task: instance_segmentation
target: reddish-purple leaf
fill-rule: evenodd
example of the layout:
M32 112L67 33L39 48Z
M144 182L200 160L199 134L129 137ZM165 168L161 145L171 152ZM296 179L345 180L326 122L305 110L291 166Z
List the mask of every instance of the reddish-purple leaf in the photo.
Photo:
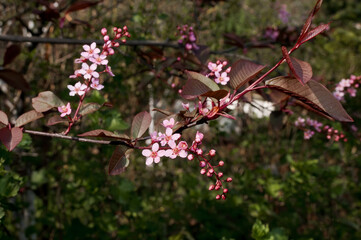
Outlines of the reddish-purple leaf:
M188 71L187 70L187 75L188 79L182 90L182 91L181 95L186 99L193 99L204 94L209 93L207 92L217 91L220 89L216 83L212 80L205 76L199 73Z
M322 4L322 0L318 0L315 6L310 13L304 25L300 34L300 36L298 40L297 41L298 43L302 41L302 39L306 36L304 35L308 32L312 22L312 20L315 15L319 10Z
M23 134L21 129L17 127L12 128L11 130L7 127L3 127L5 128L0 129L0 139L1 141L9 151L11 151L21 142L23 135Z
M230 84L232 88L236 90L251 80L267 66L257 64L248 60L240 59L232 65L231 70L229 75L230 79Z
M66 14L70 13L71 12L77 11L88 8L92 6L96 5L101 2L102 2L102 0L98 1L90 1L84 0L82 1L77 1L71 5L70 6L65 13Z
M136 139L142 136L146 131L149 127L152 119L150 114L146 111L142 111L144 112L139 113L134 117L131 128L131 137L134 139Z
M11 63L20 53L21 51L21 46L18 44L13 44L8 47L7 48L4 57L3 66L4 66Z
M312 108L316 111L320 112L327 115L336 120L346 122L352 122L353 120L347 113L339 102L328 89L321 84L311 79L307 84L303 85L296 79L291 77L278 77L273 79L266 81L266 85L270 87L270 88L274 88L291 96L294 97Z
M108 168L108 174L114 176L114 175L118 175L125 171L125 168L128 166L129 162L129 156L133 149L129 149L124 146L117 146L111 157Z
M50 126L55 125L61 123L67 123L70 121L66 118L63 118L59 116L61 115L56 115L51 117L50 117L47 122L47 125Z
M219 100L227 96L230 93L226 90L222 89L221 90L208 92L204 94L200 95L202 96L215 98L215 99Z
M20 127L26 124L36 120L45 116L43 114L36 111L34 110L32 110L23 114L16 120L15 127Z
M129 141L130 139L127 135L123 134L117 134L106 130L100 129L96 129L98 130L94 130L84 133L77 135L80 137L94 137L107 138L118 139L126 141Z
M44 112L49 110L55 107L63 106L65 105L53 92L49 91L45 91L38 94L38 96L32 99L32 105L37 112Z
M26 91L30 89L29 85L22 74L13 70L9 69L3 69L1 70L0 71L0 78L9 85L17 89L19 89L23 91Z
M303 84L307 83L312 77L313 74L312 69L312 68L309 63L305 62L289 56L288 53L287 49L284 47L282 47L282 52L285 59L294 77Z
M0 123L5 124L3 125L8 125L9 124L7 115L2 111L0 111Z
M300 44L302 44L312 39L323 32L324 31L329 29L330 22L326 24L322 24L311 30L305 34L305 35L300 42Z
M94 112L98 110L103 106L97 103L85 103L81 108L79 112L79 114L83 116Z

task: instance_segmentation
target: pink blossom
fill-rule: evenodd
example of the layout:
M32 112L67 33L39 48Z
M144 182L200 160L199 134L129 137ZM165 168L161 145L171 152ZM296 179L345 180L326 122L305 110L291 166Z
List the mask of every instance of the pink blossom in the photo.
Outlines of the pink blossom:
M215 72L216 79L215 80L216 83L220 83L222 85L226 85L230 79L227 75L226 71L225 73L224 71L221 75L219 72Z
M314 134L314 131L308 130L304 132L304 139L307 140L311 138Z
M185 47L187 50L191 50L192 48L192 44L188 43L185 45Z
M91 87L94 89L99 90L103 89L104 87L103 85L99 83L99 79L92 79L92 82L90 86Z
M175 141L179 139L181 136L181 135L177 133L175 134L173 134L173 130L171 128L167 128L166 131L166 132L163 136L162 140L161 141L161 145L164 146L167 144L169 145L169 144L173 142L175 143Z
M74 86L70 85L67 85L67 87L70 91L69 95L71 96L75 96L75 94L78 94L80 96L84 95L86 91L87 87L86 85L81 83L82 82L77 82Z
M82 63L87 61L87 59L81 56L81 57L74 60L75 63Z
M181 149L180 148L178 143L178 147L175 143L176 142L170 142L169 145L172 148L168 150L166 150L165 155L166 156L171 158L172 159L177 158L175 157L179 156L183 158L186 158L188 154L185 150Z
M296 123L294 123L296 127L304 127L305 125L305 119L300 117L298 117L298 119L294 122Z
M63 117L67 115L70 115L71 113L71 107L69 101L65 107L65 105L60 107L58 107L58 111L62 114L59 116Z
M166 128L173 128L176 123L175 122L174 118L170 118L169 120L165 119L164 121L163 119L162 125Z
M79 70L75 70L73 75L70 75L69 78L76 78L81 76L81 73L80 75Z
M88 45L83 45L83 50L84 48L85 52L82 52L81 55L82 56L85 58L89 59L91 57L95 54L96 54L100 53L100 49L96 48L96 44L94 41L90 46Z
M197 131L195 139L196 144L197 143L201 143L203 139L204 135L204 134L198 131Z
M213 72L218 72L222 71L223 64L216 65L218 64L211 62L209 62L208 65L208 69Z
M151 133L150 137L151 137L152 142L156 142L160 141L158 136L158 132L157 131L153 131L155 132Z
M188 147L188 146L187 142L183 141L180 141L178 145L178 148L182 150L186 150Z
M108 56L101 54L103 55L94 54L89 60L94 63L98 65L106 65L108 64L108 60L106 60L106 57Z
M142 151L142 155L148 158L146 160L146 165L150 165L154 162L155 163L159 163L160 161L160 157L162 157L165 155L165 151L163 150L159 150L159 145L158 143L154 143L151 150L147 149L145 149Z
M100 77L99 76L99 73L95 71L97 67L97 65L95 64L90 65L90 67L87 63L83 63L82 65L82 69L79 70L79 73L83 75L85 79L89 79L93 77L96 78Z
M105 71L109 73L110 76L114 77L115 75L112 71L110 66L106 66L106 67Z

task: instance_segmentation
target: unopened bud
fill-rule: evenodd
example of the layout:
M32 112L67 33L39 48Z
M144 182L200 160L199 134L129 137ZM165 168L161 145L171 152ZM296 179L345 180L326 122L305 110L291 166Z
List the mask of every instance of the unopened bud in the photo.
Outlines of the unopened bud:
M110 41L109 40L109 36L107 35L106 34L103 38L104 42Z
M222 199L225 200L226 200L226 197L223 193L222 195Z
M126 25L125 27L124 25L123 30L126 31L128 30Z
M197 149L196 152L198 155L202 155L203 151L202 149Z
M230 177L225 180L228 182L232 182L232 177L231 179Z
M117 34L116 35L116 39L117 39L121 38L121 34L119 33Z
M189 154L187 158L188 158L189 161L192 161L194 158L195 157L191 154Z
M219 195L217 195L216 198L218 200L222 197Z
M209 172L207 172L207 176L210 177L212 177L213 174Z
M121 27L120 29L119 27L117 30L118 33L121 33L122 31Z
M200 172L203 176L206 172L206 170L205 169L201 169Z
M116 33L118 28L117 27L113 27L113 32L115 32Z
M223 160L222 162L221 160L219 163L219 166L223 166L224 164Z
M228 193L228 189L224 188L226 189L223 189L223 193L226 193L224 194Z
M202 168L206 166L206 162L205 161L201 161L200 163L200 167L202 167Z
M107 33L107 29L106 28L103 28L101 29L101 33L104 37Z
M212 174L214 173L214 170L213 169L209 169L209 171L208 172Z
M210 185L209 187L209 191L210 191L214 190L215 186L214 185Z
M122 39L121 41L122 43L126 43L126 39Z
M119 45L119 42L116 42L112 45L115 47L119 47L120 43Z
M223 177L223 173L221 172L219 172L218 175L219 178L222 178Z
M109 55L113 55L114 54L114 50L111 48L109 48L108 51Z
M220 185L216 185L215 188L215 190L219 190L220 189Z
M212 149L209 151L209 155L213 157L214 155L215 157L216 151L217 150Z

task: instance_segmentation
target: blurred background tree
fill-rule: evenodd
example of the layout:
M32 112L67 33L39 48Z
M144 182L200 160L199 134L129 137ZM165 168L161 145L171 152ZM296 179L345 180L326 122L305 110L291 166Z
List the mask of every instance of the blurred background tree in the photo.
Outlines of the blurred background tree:
M361 239L360 138L348 132L349 126L327 121L323 122L346 132L349 141L344 143L333 142L319 135L306 142L302 133L292 125L298 115L306 115L305 111L296 111L295 116L276 118L277 125L268 114L261 117L243 111L242 103L234 113L237 117L236 121L219 120L198 128L206 133L205 142L207 147L216 149L220 160L225 162L224 173L233 178L228 199L220 202L207 190L209 183L199 172L198 163L181 160L166 160L153 167L146 167L144 158L139 153L133 156L126 172L119 176L107 176L106 166L114 147L67 141L27 135L18 147L10 153L0 146L0 239L244 239ZM294 41L315 1L311 0L297 1L250 0L208 1L105 0L101 1L25 1L0 1L0 36L8 35L62 39L100 39L100 28L127 25L133 40L140 40L177 43L176 26L186 24L194 27L200 45L209 46L211 55L208 60L226 59L231 63L240 58L246 58L272 66L282 55L279 44L288 45ZM73 134L101 128L122 133L129 130L131 119L136 113L154 107L172 110L180 106L178 91L186 81L181 71L185 68L200 70L198 65L189 63L178 70L169 66L164 61L180 56L182 49L176 47L135 45L125 45L109 60L116 77L104 80L105 89L101 92L95 92L87 99L92 102L111 102L115 107L91 114L73 129ZM294 56L311 63L315 76L332 90L338 81L352 74L360 75L361 7L357 0L339 1L325 1L315 20L315 24L332 21L331 30L302 47ZM66 85L75 83L67 77L74 73L74 59L79 57L82 44L59 44L22 42L20 55L5 67L15 70L25 77L28 85L20 85L23 91L4 81L0 82L0 108L14 118L31 109L31 98L41 91L51 90L66 101L70 101ZM355 121L356 127L361 128L360 98L346 99L346 108ZM47 127L43 119L31 124L29 128L51 132L62 132L61 127ZM0 41L0 56L4 56L10 42ZM191 139L197 129L192 129L184 133L185 138Z

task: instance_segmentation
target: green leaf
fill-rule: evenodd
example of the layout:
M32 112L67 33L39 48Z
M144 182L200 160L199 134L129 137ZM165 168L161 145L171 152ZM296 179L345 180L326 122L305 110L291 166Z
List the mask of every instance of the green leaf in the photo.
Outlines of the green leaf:
M253 226L252 227L252 232L251 237L256 240L271 240L268 236L269 231L269 227L268 224L264 225L261 221L257 219Z

